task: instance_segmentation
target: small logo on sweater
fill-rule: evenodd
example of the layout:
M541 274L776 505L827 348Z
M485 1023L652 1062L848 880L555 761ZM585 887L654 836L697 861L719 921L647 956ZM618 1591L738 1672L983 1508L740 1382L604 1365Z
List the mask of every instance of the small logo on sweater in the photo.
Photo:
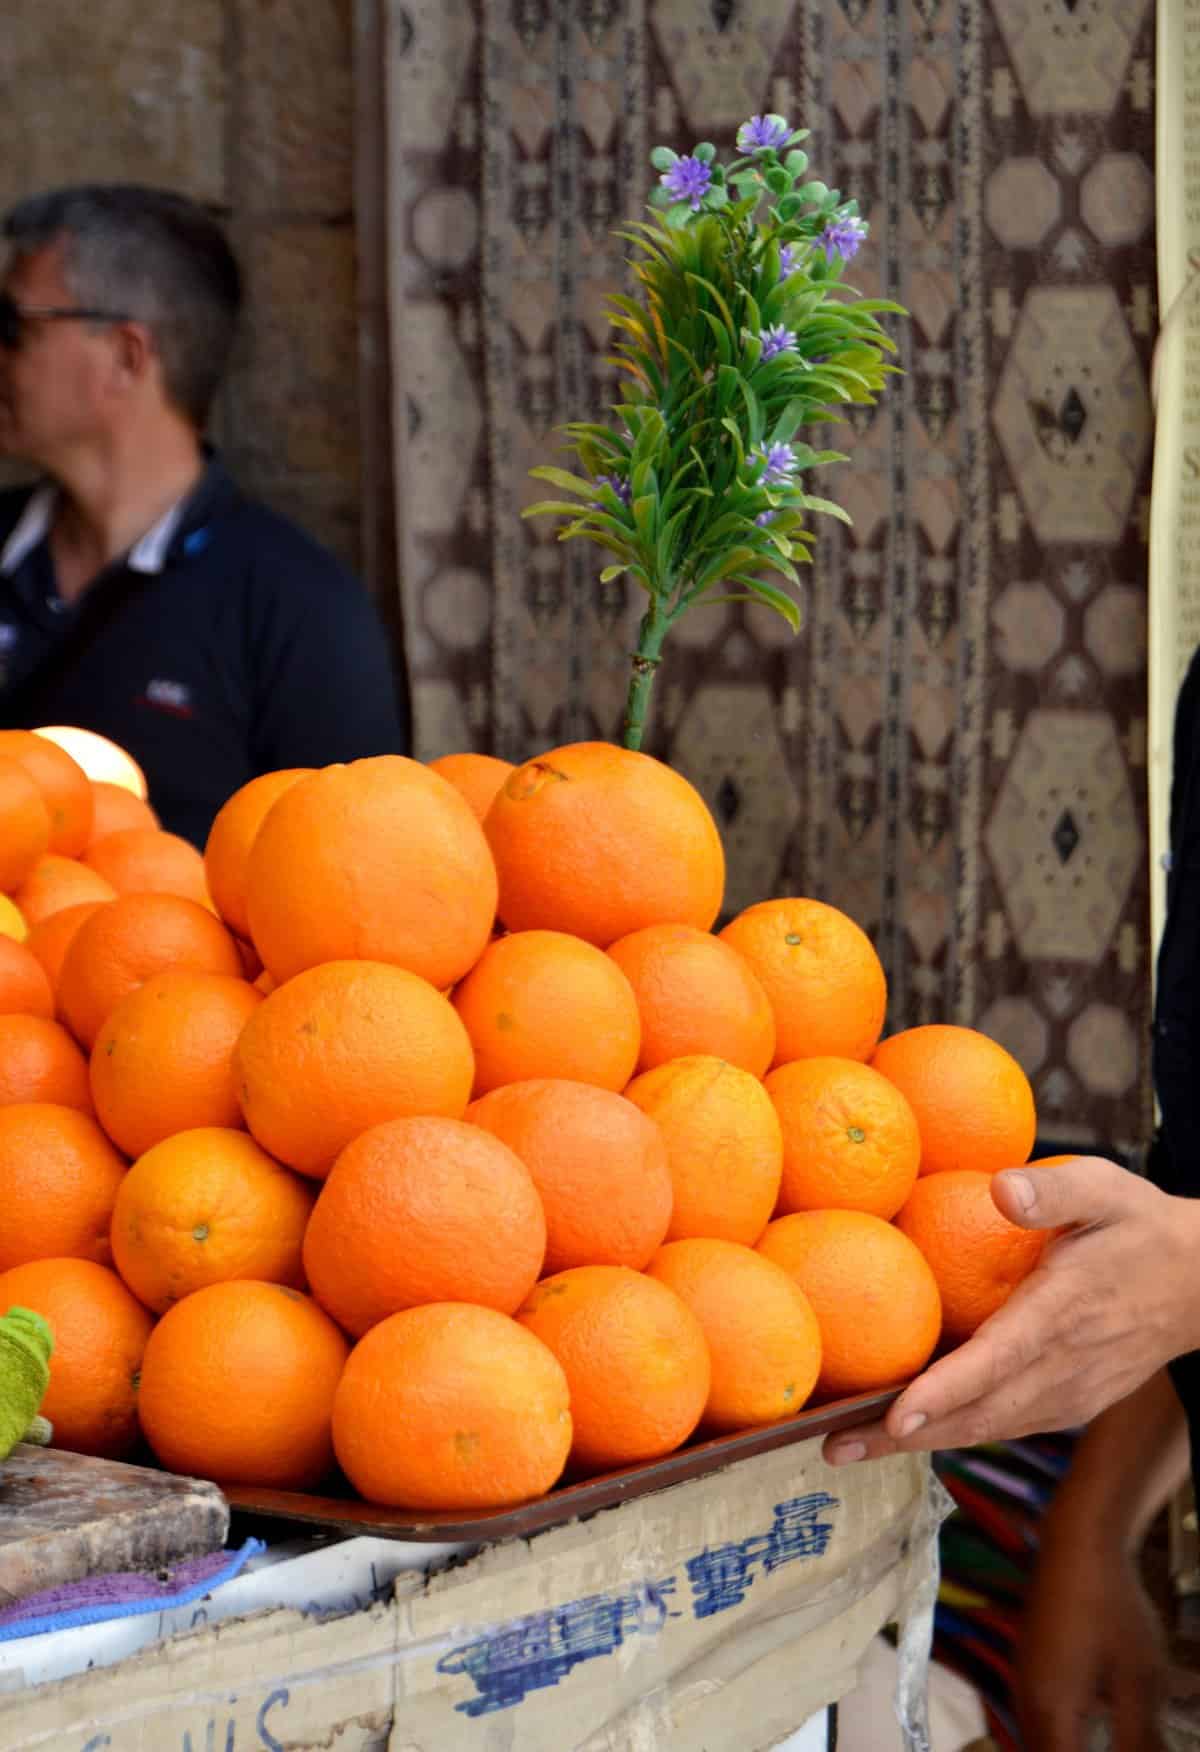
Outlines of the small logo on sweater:
M184 683L156 677L148 683L139 703L177 717L190 718L195 715L190 688Z

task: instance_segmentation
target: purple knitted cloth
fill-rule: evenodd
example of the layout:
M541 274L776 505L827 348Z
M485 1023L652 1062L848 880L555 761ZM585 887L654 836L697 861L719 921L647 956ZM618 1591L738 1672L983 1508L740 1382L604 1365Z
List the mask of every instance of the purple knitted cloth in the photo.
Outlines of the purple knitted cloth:
M238 1575L250 1558L265 1549L261 1540L249 1539L238 1551L221 1551L185 1561L171 1569L148 1574L133 1572L115 1573L63 1584L0 1609L0 1641L178 1607L196 1600Z

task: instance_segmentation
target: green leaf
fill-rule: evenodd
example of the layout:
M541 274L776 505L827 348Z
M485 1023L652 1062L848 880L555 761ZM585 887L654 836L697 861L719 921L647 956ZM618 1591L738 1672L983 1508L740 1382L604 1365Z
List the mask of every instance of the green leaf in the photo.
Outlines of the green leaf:
M805 509L814 511L834 517L848 526L852 526L853 520L849 513L841 506L834 502L826 499L812 496L806 494L803 501Z
M705 204L709 209L718 210L727 208L729 204L729 196L727 190L719 184L715 184L710 189L705 198Z
M785 591L760 579L741 579L752 598L776 610L794 632L800 632L802 625L802 618L799 606Z
M808 166L808 155L798 149L788 152L784 160L784 166L793 178L802 175Z
M702 162L710 164L716 155L716 146L710 142L705 141L698 144L693 148L693 156Z
M580 508L578 504L560 501L546 500L537 502L523 509L520 515L524 518L541 515L566 515L574 518L578 517Z
M678 155L670 149L664 146L657 146L650 152L650 162L653 168L661 172L669 171L678 160Z
M748 415L748 434L750 447L756 449L762 444L764 423L762 410L750 384L743 379L739 379L739 384Z
M792 192L782 196L776 205L776 211L780 220L786 222L795 216L801 209L803 203L800 197Z
M776 195L783 195L789 192L793 185L793 179L786 169L777 164L767 168L764 175L764 180L768 189Z
M629 570L628 566L621 564L614 564L604 568L599 575L599 580L602 584L606 584L623 575Z
M546 482L572 494L588 499L594 499L596 492L596 484L558 468L547 465L540 465L530 470L532 477Z

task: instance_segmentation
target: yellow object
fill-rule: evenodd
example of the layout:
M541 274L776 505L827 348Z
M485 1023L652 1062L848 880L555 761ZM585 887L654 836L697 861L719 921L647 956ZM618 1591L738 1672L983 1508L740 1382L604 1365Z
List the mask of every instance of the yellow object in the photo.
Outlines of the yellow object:
M29 935L27 923L15 904L8 896L0 895L0 933L21 942L25 941Z
M144 800L148 797L148 786L141 768L127 752L114 742L92 731L73 726L48 726L39 728L33 733L56 744L72 757L91 780L108 782L122 787Z

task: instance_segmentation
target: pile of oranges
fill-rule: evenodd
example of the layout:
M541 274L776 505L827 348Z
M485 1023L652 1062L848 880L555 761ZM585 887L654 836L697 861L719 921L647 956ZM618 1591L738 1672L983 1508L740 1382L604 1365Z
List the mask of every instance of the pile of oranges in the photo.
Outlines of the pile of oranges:
M492 1508L529 1500L571 1476L652 1461L693 1438L788 1419L808 1404L900 1384L986 1319L1037 1263L1044 1239L1006 1223L989 1198L990 1174L1028 1159L1036 1130L1030 1084L1004 1049L969 1028L924 1026L883 1039L886 977L870 940L850 918L817 900L787 897L754 904L715 934L726 874L719 832L697 791L657 760L599 742L562 747L519 767L471 754L423 765L397 756L257 778L229 800L203 855L164 831L134 791L90 780L64 749L36 734L0 735L0 1307L37 1309L57 1334L46 1412L60 1446L120 1458L146 1443L165 1467L239 1485L313 1489L336 1472L370 1501L418 1510Z

